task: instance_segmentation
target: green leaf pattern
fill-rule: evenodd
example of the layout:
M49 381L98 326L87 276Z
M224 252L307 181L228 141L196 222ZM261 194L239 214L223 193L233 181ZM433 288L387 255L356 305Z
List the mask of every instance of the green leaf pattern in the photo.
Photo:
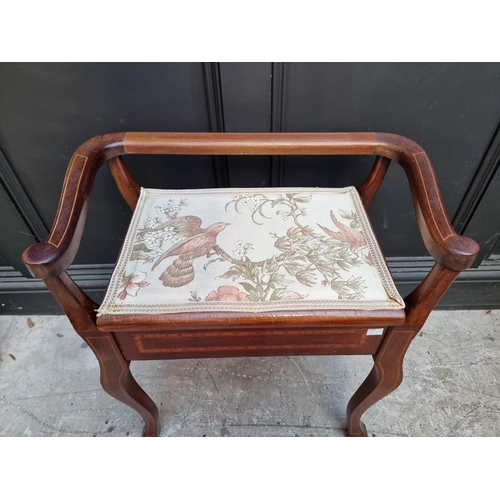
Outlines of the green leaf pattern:
M325 287L330 287L340 300L363 300L365 287L363 277L342 278L340 271L348 271L363 264L362 247L354 250L348 233L342 241L301 223L301 219L306 213L306 205L313 200L313 194L287 193L272 198L260 193L255 195L237 195L225 206L227 212L232 209L244 217L243 207L247 206L250 210L253 223L260 225L264 223L263 219L279 216L285 221L292 220L294 225L283 234L272 234L277 253L264 261L255 262L246 257L242 260L233 259L218 246L213 250L231 264L230 269L219 278L235 280L248 294L249 299L253 301L266 301L281 300L293 298L302 299L306 297L293 290L294 283L299 283L307 287L313 287L319 282ZM361 226L356 212L339 210L339 215L352 230L361 233Z

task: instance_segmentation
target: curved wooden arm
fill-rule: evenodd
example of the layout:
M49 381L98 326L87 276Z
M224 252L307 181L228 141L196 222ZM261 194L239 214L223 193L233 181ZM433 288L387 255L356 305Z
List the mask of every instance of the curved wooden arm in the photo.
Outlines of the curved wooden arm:
M425 245L432 256L444 267L458 271L470 267L479 250L478 245L471 239L458 235L451 226L445 209L431 162L423 149L411 140L395 134L371 133L160 133L129 132L103 135L91 139L79 147L70 161L55 221L47 241L30 247L23 253L23 260L35 276L42 278L58 275L65 270L74 258L80 242L93 183L98 169L106 161L122 154L173 154L220 155L376 155L394 160L402 165L408 177L419 226Z
M117 133L93 137L82 144L75 152L70 160L64 181L60 200L55 219L50 234L45 242L32 245L25 250L22 257L23 261L34 276L43 279L57 276L66 270L73 261L79 247L88 209L92 188L97 171L104 162L123 153L125 133Z

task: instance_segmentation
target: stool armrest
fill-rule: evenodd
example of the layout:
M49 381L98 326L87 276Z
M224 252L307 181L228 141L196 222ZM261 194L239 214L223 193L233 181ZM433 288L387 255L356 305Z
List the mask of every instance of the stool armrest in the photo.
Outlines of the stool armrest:
M458 235L451 225L444 206L432 164L424 150L410 139L394 134L364 132L358 133L178 133L128 132L110 134L94 137L81 145L70 160L55 220L50 235L45 242L32 245L23 254L23 260L34 276L41 278L56 276L65 271L74 259L80 243L93 184L97 171L104 162L119 155L130 154L243 155L377 155L387 157L401 164L408 176L419 228L428 251L440 264L449 269L459 271L470 267L480 249L472 239Z
M101 165L108 160L123 153L123 141L126 133L117 133L94 137L86 141L76 150L71 159L68 166L56 215L51 231L46 241L32 245L25 250L22 257L23 261L34 277L43 279L59 275L64 272L73 261L79 247L85 222L92 189L96 174Z
M130 132L126 134L125 145L126 153L159 154L251 155L378 155L394 160L403 167L409 180L418 223L426 247L436 261L451 270L462 270L470 267L479 251L479 246L471 239L458 235L452 227L445 209L432 164L422 147L408 138L394 134L365 132L343 133L194 133L190 134L176 133L146 133Z
M451 224L444 205L432 163L423 149L416 143L404 137L393 134L377 134L380 141L379 151L381 155L388 157L398 162L404 169L408 179L419 228L426 248L436 261L444 267L451 270L459 271L469 268L472 264L480 249L478 244L472 239L457 234Z

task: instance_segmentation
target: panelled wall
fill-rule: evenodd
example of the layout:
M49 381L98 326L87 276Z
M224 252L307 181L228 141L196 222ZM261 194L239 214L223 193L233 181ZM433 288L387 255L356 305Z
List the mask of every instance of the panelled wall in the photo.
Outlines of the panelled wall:
M356 131L381 131L402 134L421 144L433 160L448 211L458 232L474 237L481 245L481 254L473 269L463 273L441 303L441 307L500 307L500 126L500 64L395 64L240 63L72 64L0 64L0 313L56 313L60 311L40 281L30 278L19 257L27 245L44 239L53 220L67 164L77 146L91 136L114 131L225 131L229 132ZM360 186L374 159L370 157L131 156L125 158L134 177L144 186L167 188L202 188L232 186ZM394 163L369 213L400 291L407 294L433 265L421 241L415 221L408 185L401 168ZM102 296L130 219L130 211L120 197L107 169L101 169L96 180L83 241L70 275L98 301Z

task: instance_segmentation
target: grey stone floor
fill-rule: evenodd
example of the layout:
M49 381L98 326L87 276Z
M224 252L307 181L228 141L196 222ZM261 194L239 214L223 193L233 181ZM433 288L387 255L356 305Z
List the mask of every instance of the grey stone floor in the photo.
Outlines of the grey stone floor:
M163 436L344 436L346 403L371 368L370 357L321 357L240 358L217 360L185 360L132 363L132 370L139 382L159 406ZM411 347L405 361L405 379L399 389L366 412L364 419L370 435L381 436L500 436L500 311L454 311L433 313ZM2 316L0 320L0 436L140 436L143 422L134 411L110 397L99 386L98 364L91 351L74 332L65 316Z

